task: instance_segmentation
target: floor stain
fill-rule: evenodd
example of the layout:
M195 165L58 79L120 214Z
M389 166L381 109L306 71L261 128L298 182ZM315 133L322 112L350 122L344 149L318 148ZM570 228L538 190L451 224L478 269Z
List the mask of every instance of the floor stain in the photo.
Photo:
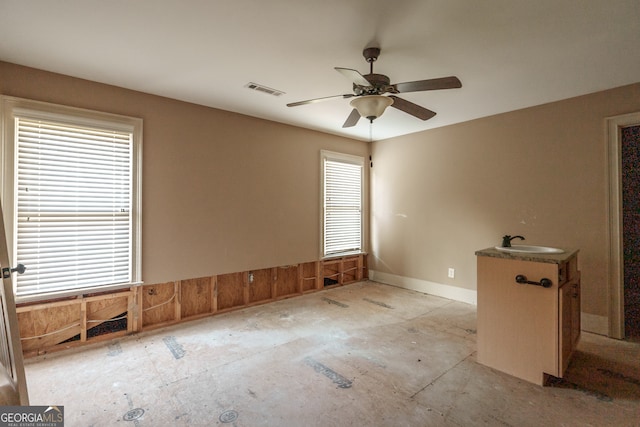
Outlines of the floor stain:
M182 346L182 345L177 342L175 336L168 336L163 338L163 341L167 347L173 355L175 359L180 359L185 356L186 352Z
M320 373L328 378L333 381L333 383L337 384L339 388L350 388L352 385L352 381L339 374L330 368L315 360L309 357L303 359L307 365L313 368L316 372Z
M497 417L493 415L489 414L488 417L489 418L502 426L513 427L513 425L508 423L500 418Z
M119 342L115 342L113 343L108 345L108 351L107 355L110 357L118 356L118 355L122 354L123 351L120 343Z
M551 377L548 381L547 385L551 387L576 390L589 396L594 397L600 401L609 402L613 401L613 398L605 394L595 390L588 389L580 385L571 382L561 378Z
M638 386L640 386L640 381L636 378L630 377L620 373L606 369L602 368L598 368L597 371L606 376L610 378L620 380Z
M349 307L348 305L334 300L326 297L323 297L322 300L325 301L330 304L336 305L343 308L347 308Z
M363 298L363 300L379 306L390 309L394 309L395 308L385 303L369 299L370 298Z

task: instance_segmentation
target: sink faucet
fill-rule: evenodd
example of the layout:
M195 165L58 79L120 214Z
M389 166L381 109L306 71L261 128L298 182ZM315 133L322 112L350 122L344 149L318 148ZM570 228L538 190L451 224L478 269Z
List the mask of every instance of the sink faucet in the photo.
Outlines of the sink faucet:
M523 236L519 235L513 236L513 237L509 235L505 235L504 237L503 235L502 247L511 247L511 242L512 240L517 238L522 240L526 240L525 239Z

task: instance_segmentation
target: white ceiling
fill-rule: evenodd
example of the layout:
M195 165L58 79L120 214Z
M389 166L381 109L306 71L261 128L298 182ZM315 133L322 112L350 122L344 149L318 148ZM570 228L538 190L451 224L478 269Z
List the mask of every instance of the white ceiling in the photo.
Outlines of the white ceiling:
M361 50L370 44L383 49L373 71L390 76L392 83L455 75L463 82L461 89L402 94L407 99L439 113L426 123L392 108L373 123L372 138L378 140L633 83L640 81L640 2L636 0L217 0L0 0L0 60L60 73L312 129L365 140L369 139L370 124L362 118L353 129L340 128L351 110L347 98L290 108L287 103L319 97L351 93L351 83L332 67L352 68L369 73ZM244 88L251 81L286 93L278 98Z

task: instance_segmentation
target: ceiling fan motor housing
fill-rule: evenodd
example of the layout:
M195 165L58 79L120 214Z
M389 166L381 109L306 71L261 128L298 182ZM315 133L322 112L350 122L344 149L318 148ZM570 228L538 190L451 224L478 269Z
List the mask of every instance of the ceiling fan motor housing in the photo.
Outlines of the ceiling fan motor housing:
M372 62L376 61L380 53L380 48L374 47L368 47L370 48L365 48L363 51L363 55L367 62Z
M362 76L369 82L371 86L367 87L361 86L354 83L353 88L355 95L370 94L383 94L392 91L393 88L390 84L390 80L388 76L380 74L367 74Z

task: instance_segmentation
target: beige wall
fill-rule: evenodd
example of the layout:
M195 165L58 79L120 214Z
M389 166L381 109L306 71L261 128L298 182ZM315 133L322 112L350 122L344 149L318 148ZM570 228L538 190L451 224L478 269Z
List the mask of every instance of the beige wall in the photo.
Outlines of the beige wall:
M523 234L529 244L579 248L583 290L583 312L607 317L608 303L607 259L607 188L605 117L640 111L640 84L620 88L373 143L372 150L374 167L371 171L371 247L370 268L376 271L469 289L476 288L476 250L500 244L503 234ZM448 266L456 268L456 278L447 277Z
M144 119L143 192L143 279L148 284L312 261L320 258L320 150L324 149L368 157L370 146L366 143L128 90L0 62L0 94L32 99L138 117Z
M371 170L371 225L370 266L373 270L473 290L476 286L475 250L499 244L502 234L524 234L528 243L579 248L583 282L583 311L600 316L607 316L606 146L604 120L609 116L640 111L640 84L621 88L374 143L372 149L374 166ZM10 95L144 118L143 211L143 279L152 283L289 264L319 259L319 151L323 149L368 156L369 144L361 142L96 83L0 62L0 94ZM448 266L456 269L455 280L447 277Z

